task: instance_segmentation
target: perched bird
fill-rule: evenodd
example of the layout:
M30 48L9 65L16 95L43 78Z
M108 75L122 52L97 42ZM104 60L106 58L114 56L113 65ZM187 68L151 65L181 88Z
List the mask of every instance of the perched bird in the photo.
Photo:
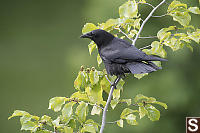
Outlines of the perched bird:
M157 66L151 61L166 61L168 60L152 55L148 55L142 51L138 49L130 43L128 41L115 37L111 34L106 31L99 29L97 29L82 35L81 34L81 38L88 38L94 41L97 45L99 54L105 66L106 70L109 75L115 75L118 77L124 77L126 72L127 73L138 74L149 73L160 69L162 68Z

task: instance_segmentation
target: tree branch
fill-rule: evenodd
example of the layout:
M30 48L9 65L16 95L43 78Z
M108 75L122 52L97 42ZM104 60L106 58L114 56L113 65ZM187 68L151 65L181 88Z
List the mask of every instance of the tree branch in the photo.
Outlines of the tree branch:
M103 132L106 122L106 115L109 104L110 104L113 92L116 87L116 86L120 80L122 78L119 77L118 76L114 82L114 84L111 84L111 87L109 95L107 99L107 101L103 111L102 119L102 123L100 131L100 133L104 133Z
M148 5L152 7L152 8L156 8L154 6L149 3L140 2L136 2L139 4L139 3Z
M163 17L167 15L168 14L162 14L164 15L156 16L151 16L154 17Z
M150 47L152 46L150 45L146 45L148 46L145 46L139 49L140 50Z
M118 28L114 28L118 30L124 35L131 41L133 41L133 39L129 38L127 34L120 29L120 27Z
M157 36L150 36L146 37L138 37L138 39L147 39L158 38Z
M154 8L153 9L147 17L143 22L140 28L138 33L132 43L132 45L135 45L136 42L145 24L153 14L156 10L156 9L162 5L164 3L165 3L166 0L164 0Z

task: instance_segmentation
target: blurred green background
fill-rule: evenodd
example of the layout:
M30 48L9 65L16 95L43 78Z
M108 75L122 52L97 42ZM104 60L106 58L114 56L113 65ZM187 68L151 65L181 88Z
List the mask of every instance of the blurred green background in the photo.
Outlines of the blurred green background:
M73 91L73 82L81 65L86 65L87 67L96 66L96 56L89 56L87 45L90 40L80 40L82 26L87 22L92 22L94 23L103 22L110 18L118 18L118 8L125 0L61 0L57 1L53 0L21 0L15 1L8 0L6 1L1 1L0 8L0 94L0 125L2 133L16 133L21 132L19 119L15 118L8 121L7 118L14 110L18 109L27 111L35 115L52 114L52 111L47 109L49 99L55 96L69 96ZM151 74L140 80L135 79L131 76L127 77L124 91L121 97L132 98L137 94L141 93L147 96L151 96L155 97L160 101L167 103L169 107L168 111L161 108L161 119L157 122L152 122L146 119L139 121L139 126L130 126L126 124L124 128L120 128L115 125L106 125L105 133L112 132L119 133L123 132L130 133L159 133L162 129L162 133L181 133L185 132L185 116L200 116L200 95L200 48L197 44L193 43L194 49L193 53L186 48L175 52L168 50L168 62L163 64L163 70ZM151 35L155 35L157 31L163 27L171 25L171 17L166 16L162 18L151 18L149 22L145 25L142 35L146 36ZM116 111L108 113L108 121L116 121L119 117L118 106ZM197 15L192 15L192 24L199 28L200 17ZM139 8L144 19L151 8L144 6ZM136 45L139 47L150 44L151 40L138 40ZM184 2L191 6L199 6L198 0L184 0ZM154 14L158 15L164 14L165 9L163 6ZM152 3L155 5L158 3Z

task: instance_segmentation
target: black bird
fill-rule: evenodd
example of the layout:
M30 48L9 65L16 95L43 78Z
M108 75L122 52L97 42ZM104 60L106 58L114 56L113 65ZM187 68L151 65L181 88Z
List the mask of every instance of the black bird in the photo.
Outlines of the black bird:
M157 66L151 61L166 61L168 60L152 55L148 55L142 51L138 49L130 43L128 41L115 37L111 34L106 31L99 29L90 32L82 35L81 38L88 38L94 41L97 45L99 54L105 66L106 70L109 75L115 75L120 78L125 76L125 73L139 74L148 73L161 69L162 68Z

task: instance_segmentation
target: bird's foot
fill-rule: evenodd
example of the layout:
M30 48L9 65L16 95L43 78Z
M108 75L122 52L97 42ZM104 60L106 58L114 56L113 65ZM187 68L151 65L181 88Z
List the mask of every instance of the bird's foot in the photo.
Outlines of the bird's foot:
M110 88L113 87L115 88L113 89L117 89L116 85L118 85L114 83L112 84L111 84Z

